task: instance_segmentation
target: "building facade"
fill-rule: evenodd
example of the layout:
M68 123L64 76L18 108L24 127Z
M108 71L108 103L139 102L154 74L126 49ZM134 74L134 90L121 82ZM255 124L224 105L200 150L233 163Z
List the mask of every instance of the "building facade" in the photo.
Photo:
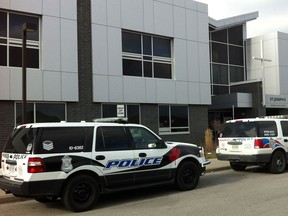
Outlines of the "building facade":
M37 26L37 31L27 33L27 122L91 120L95 118L116 116L120 108L130 121L146 125L167 140L188 141L204 145L204 135L208 120L208 107L211 103L209 57L208 5L189 0L107 0L28 0L24 2L20 0L0 1L0 113L1 119L0 148L2 148L13 127L21 123L22 116L22 63L21 59L22 41L22 23L31 22Z

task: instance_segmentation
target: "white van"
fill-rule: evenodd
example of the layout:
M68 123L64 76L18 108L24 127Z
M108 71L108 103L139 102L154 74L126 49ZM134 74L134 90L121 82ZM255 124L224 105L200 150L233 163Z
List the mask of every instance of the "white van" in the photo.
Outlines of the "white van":
M281 173L285 171L287 162L288 142L288 116L265 116L267 117L262 117L243 119L230 120L225 123L223 130L218 139L219 145L217 149L216 148L217 159L220 160L230 161L231 168L237 171L242 171L246 169L247 165L264 165L268 167L271 173Z

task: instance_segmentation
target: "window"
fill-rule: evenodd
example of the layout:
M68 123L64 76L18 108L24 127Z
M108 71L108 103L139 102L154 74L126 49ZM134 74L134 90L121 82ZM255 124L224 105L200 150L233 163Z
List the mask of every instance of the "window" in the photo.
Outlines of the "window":
M38 145L35 145L35 152L38 154L46 153L81 152L91 152L92 148L93 132L94 127L53 127L49 128L42 128L38 130L39 136L39 140L36 141Z
M166 38L157 36L146 35L132 32L122 31L122 55L123 75L127 76L148 77L172 79L171 39Z
M243 34L243 29L242 25L225 29L213 31L211 28L210 37L210 49L211 81L211 85L212 95L226 94L230 94L230 87L231 83L236 82L245 81L246 77L244 67L245 61L244 63L245 55L244 57Z
M130 131L132 137L133 143L136 149L143 149L152 148L148 146L150 145L148 144L154 144L156 145L158 141L158 138L153 134L149 131L144 128L138 127L129 127L129 131Z
M166 106L163 105L159 106L159 130L160 134L171 133L178 133L189 132L189 125L188 106Z
M288 121L281 121L281 124L283 136L288 136Z
M0 11L0 66L22 67L22 24L26 22L31 23L37 26L38 30L34 32L27 32L27 68L39 68L39 49L40 45L39 38L39 17L35 16L25 15L16 13Z
M213 83L216 84L228 84L228 66L226 65L216 64L211 65L213 66L212 75L213 79Z
M140 112L139 110L140 106L138 105L133 105L129 104L131 105L125 105L125 115L130 123L135 123L139 124L140 122ZM110 117L116 117L117 115L117 105L115 104L102 104L102 116L103 118Z
M129 137L126 133L124 127L99 127L97 128L96 141L96 151L102 151L121 150L125 150L130 149L130 141Z
M26 113L27 122L31 123L38 122L56 122L65 121L66 119L66 109L65 104L61 103L27 103L26 106ZM20 124L22 120L22 103L16 103L16 125Z

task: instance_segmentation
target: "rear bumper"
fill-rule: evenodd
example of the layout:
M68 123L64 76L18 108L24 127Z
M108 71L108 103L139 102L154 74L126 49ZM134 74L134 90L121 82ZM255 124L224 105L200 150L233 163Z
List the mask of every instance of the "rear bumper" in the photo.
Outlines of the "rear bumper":
M270 161L271 155L272 154L267 154L251 155L247 155L225 154L217 153L217 159L220 160L234 162L252 163L256 164L261 163L267 163Z
M24 182L19 182L13 181L6 179L2 176L0 176L0 189L1 189L7 193L11 193L17 196L22 197L31 197L52 196L56 196L60 194L62 186L64 181L63 180L51 181L44 181Z

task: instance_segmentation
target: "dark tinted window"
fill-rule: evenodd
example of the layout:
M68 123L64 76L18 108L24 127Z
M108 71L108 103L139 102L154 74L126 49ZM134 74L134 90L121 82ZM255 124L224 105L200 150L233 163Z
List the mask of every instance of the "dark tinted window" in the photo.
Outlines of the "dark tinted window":
M7 37L7 13L3 12L0 11L0 37Z
M277 130L276 123L273 121L261 121L257 122L244 122L226 123L224 126L223 132L222 133L222 137L272 137L277 136Z
M258 122L258 136L261 137L273 137L278 135L277 130L276 123L273 121L260 121L262 122Z
M226 29L224 30L216 31L211 33L211 37L212 41L215 41L227 43L227 31Z
M98 127L97 130L96 147L96 151L105 151L122 150L126 150L131 148L130 141L129 137L123 127Z
M93 127L52 127L50 128L41 128L39 136L36 141L38 143L35 147L35 153L55 153L84 152L88 152L92 150L92 145Z
M228 29L229 39L229 43L232 44L243 46L243 37L242 26L235 26L237 27L233 27Z
M33 144L35 139L37 129L25 128L19 128L21 129L14 130L6 143L4 150L4 152L13 153L21 153L19 154L31 153Z
M140 55L141 51L141 35L139 34L132 33L126 32L122 32L122 51L124 52L139 53Z
M50 104L42 103L38 103L40 104L36 104L36 122L57 122L64 121L65 119L65 104L56 104L52 103Z
M153 40L153 55L156 56L167 57L171 57L171 51L170 40L168 39L154 37Z
M171 79L172 77L171 65L169 64L158 63L154 63L154 77L157 78L162 78Z
M213 77L212 75L213 79L213 84L228 84L228 67L227 65L214 64L212 65Z
M0 66L7 66L7 46L4 46L0 45Z
M243 67L231 66L230 67L230 82L235 82L244 81L244 69Z
M123 64L123 75L132 76L142 76L142 62L137 60L124 59L122 60Z
M149 131L144 128L138 127L129 127L129 131L130 131L132 137L133 143L136 149L142 149L149 148L148 144L157 144L158 139L157 138L156 136Z
M230 44L229 49L229 63L231 64L238 65L242 65L244 64L243 55L243 47L231 46Z
M214 43L212 43L212 62L223 63L228 63L228 59L227 46L226 44Z
M38 32L39 19L38 17L34 17L17 14L14 14L10 13L9 28L10 34L9 32L9 37L11 38L15 38L22 39L22 26L25 22L33 24L37 29L36 31L32 32L27 32L27 38L28 40L32 40L39 41L39 30Z
M283 131L283 136L288 136L288 121L281 121L282 133Z

